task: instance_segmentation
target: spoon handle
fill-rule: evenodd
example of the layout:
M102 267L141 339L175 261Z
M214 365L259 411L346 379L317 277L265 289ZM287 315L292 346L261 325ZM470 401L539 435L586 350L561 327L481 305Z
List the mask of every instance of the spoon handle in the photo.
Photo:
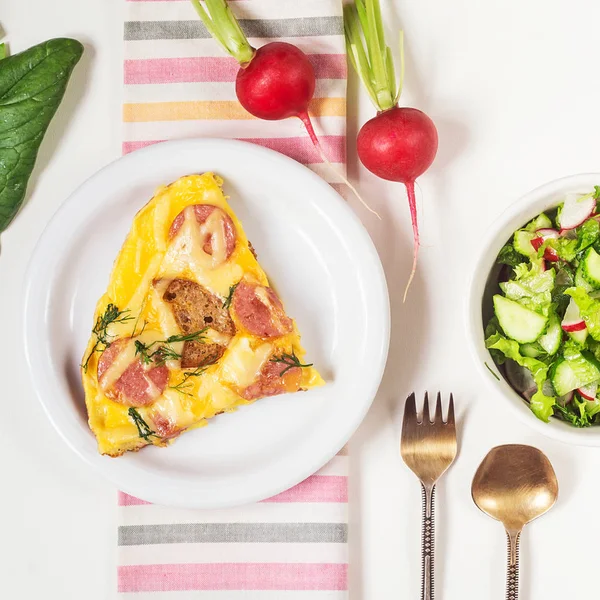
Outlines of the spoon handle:
M520 531L515 532L511 531L507 531L508 545L507 581L506 596L506 600L518 600L519 590L519 549Z
M422 516L422 577L421 600L434 600L434 595L434 507L435 485L426 485L422 484L423 507Z

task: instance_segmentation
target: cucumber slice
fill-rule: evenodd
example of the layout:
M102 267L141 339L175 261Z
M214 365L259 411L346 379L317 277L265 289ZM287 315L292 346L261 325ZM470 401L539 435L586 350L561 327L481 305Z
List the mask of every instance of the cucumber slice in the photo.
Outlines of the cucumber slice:
M520 352L523 356L527 357L536 358L546 353L545 352L538 343L527 343L529 344L524 344L520 346Z
M529 223L525 228L529 231L535 231L541 229L548 229L553 228L553 224L549 217L545 213L541 213Z
M574 341L582 347L585 343L588 336L588 332L587 328L582 330L573 332L568 332L569 337Z
M523 230L519 230L515 232L513 244L516 251L521 254L528 257L533 257L537 256L537 252L530 242L535 238L538 237L535 233L529 231Z
M525 307L517 302L507 299L500 295L495 295L493 299L495 314L503 331L505 332L507 336L522 344L530 343L535 341L545 332L548 322L548 318Z
M569 361L563 360L554 365L551 370L550 377L555 393L559 396L564 395L578 387L578 381L572 368Z
M579 267L582 271L583 278L595 289L600 289L600 255L591 247L586 250Z
M572 360L563 360L556 363L551 370L550 378L555 391L558 396L562 396L571 391L589 384L600 379L600 371L595 360L590 360L589 353L583 353Z
M594 290L594 288L587 280L584 274L583 269L583 261L581 261L577 268L575 276L575 286L580 287L586 291L586 292L590 292Z
M554 355L558 352L562 339L562 330L560 321L556 313L552 312L548 321L548 327L546 333L539 338L538 343L545 352L550 355Z

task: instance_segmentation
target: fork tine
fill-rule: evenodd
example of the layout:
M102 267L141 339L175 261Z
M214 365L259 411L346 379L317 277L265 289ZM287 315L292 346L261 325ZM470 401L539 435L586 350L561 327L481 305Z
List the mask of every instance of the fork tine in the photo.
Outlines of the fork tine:
M438 392L435 410L434 421L437 424L442 424L443 422L442 411L442 403L441 394L442 393Z
M453 395L451 393L450 395L448 411L448 414L446 423L454 428L455 424L454 405Z
M422 416L421 422L423 423L427 422L431 422L431 418L430 414L429 403L428 392L425 392L423 407Z
M416 423L417 421L416 400L414 392L409 395L406 401L405 406L403 420L403 431L407 425Z

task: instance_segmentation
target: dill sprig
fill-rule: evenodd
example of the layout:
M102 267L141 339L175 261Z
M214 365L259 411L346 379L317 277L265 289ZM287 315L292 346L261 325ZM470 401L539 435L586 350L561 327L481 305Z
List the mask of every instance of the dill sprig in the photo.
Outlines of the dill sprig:
M280 378L287 372L291 369L296 367L303 368L309 367L313 366L313 363L307 364L302 364L299 359L295 353L295 350L292 350L292 354L284 353L278 356L273 356L270 360L270 362L281 363L287 365L280 373Z
M200 367L198 367L193 371L188 371L184 373L182 381L177 384L173 386L169 386L170 388L188 396L193 396L189 391L193 386L192 382L188 380L194 377L198 377L202 375L207 369L204 365Z
M203 329L189 334L174 335L169 337L164 340L158 340L149 344L145 344L139 340L135 340L135 354L140 357L141 361L145 364L149 364L154 363L158 366L163 366L168 360L180 360L182 355L173 348L171 344L180 342L195 341L203 342L206 338L204 335L208 328Z
M239 282L230 286L228 295L224 302L223 303L223 307L224 309L228 309L230 308L234 292L239 283Z
M116 305L109 303L106 308L104 313L98 317L94 326L92 332L96 337L96 341L85 361L81 366L87 372L88 365L92 355L96 352L102 352L111 345L111 337L108 331L108 327L114 323L121 323L134 319L129 314L129 310L120 311Z
M191 341L204 341L207 337L203 335L208 331L208 326L200 330L189 334L185 334L169 336L165 341L167 343L173 343Z
M161 438L153 431L135 408L131 407L127 410L129 415L132 419L137 428L139 437L142 438L148 442L150 442L149 438L153 436L159 438Z

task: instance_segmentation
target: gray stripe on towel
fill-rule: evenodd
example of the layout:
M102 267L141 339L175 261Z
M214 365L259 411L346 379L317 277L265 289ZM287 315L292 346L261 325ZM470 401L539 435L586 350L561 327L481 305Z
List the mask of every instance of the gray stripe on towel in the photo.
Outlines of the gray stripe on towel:
M329 17L313 17L271 20L240 20L240 25L247 36L253 38L272 38L335 35L343 35L343 18L336 16ZM131 40L192 39L210 38L210 35L201 21L184 21L125 21L124 40Z
M192 523L190 524L169 524L120 526L118 532L118 542L120 546L180 543L341 543L347 542L347 524L343 523Z

